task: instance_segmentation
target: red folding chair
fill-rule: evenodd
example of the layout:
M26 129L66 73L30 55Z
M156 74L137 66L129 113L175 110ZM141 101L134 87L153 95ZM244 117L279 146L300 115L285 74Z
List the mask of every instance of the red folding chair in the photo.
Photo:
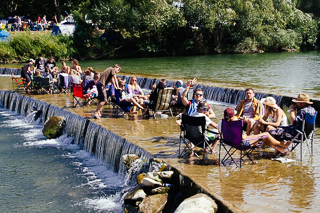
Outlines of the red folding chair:
M73 84L73 90L74 92L73 97L74 99L73 104L75 108L78 104L81 107L87 104L90 98L91 97L86 96L83 92L83 89L82 84ZM84 103L81 102L81 100L84 100Z

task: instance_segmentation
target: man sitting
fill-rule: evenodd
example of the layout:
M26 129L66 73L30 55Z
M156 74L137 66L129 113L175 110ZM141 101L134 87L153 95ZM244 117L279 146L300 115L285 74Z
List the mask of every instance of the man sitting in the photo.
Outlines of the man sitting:
M283 127L271 130L269 130L270 135L277 140L282 141L290 140L294 138L298 133L296 130L302 130L302 125L304 120L307 113L314 116L316 114L316 110L309 104L313 104L314 103L310 101L309 95L305 93L300 93L297 98L298 99L294 99L291 101L297 104L295 106L294 104L290 106L290 117L291 125L287 127ZM297 114L295 114L295 110L298 110Z
M206 128L210 126L215 127L213 128L217 129L217 124L215 123L206 115L209 110L209 106L207 103L207 101L200 101L198 104L197 109L198 110L190 115L190 116L195 117L205 117L206 121ZM214 142L218 138L218 131L217 134L209 133L206 134L206 136L209 142ZM217 144L218 143L215 143L210 151L214 151ZM193 148L194 148L194 144L190 142L190 147Z
M245 91L245 98L247 99L241 100L236 109L237 112L236 117L242 119L243 119L244 126L246 130L246 134L249 136L251 134L253 127L256 122L261 116L260 111L261 113L261 105L259 101L254 97L254 92L252 88L247 88Z

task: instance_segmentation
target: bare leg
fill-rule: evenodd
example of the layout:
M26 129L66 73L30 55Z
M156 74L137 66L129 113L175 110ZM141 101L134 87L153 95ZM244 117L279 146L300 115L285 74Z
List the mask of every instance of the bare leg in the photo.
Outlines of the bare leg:
M94 113L94 117L95 115L98 119L99 118L101 117L101 113L100 112L105 103L105 101L98 101L98 103L96 111Z
M143 111L144 108L132 98L130 98L130 100L134 105L140 109L142 109Z
M248 136L252 134L251 133L253 129L253 127L256 122L254 119L248 119L246 123L247 123L247 132L246 132Z

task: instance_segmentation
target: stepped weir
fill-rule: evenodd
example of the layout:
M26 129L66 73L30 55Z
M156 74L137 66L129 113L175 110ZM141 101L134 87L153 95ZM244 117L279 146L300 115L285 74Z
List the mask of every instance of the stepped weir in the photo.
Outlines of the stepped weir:
M125 154L135 154L149 161L154 157L159 157L153 155L144 147L141 144L137 145L130 142L130 139L119 136L119 133L115 133L104 127L77 114L53 105L21 94L0 90L0 103L3 107L20 114L26 116L32 112L37 111L37 116L41 118L42 125L46 120L52 116L60 116L65 118L67 124L65 128L66 133L74 138L73 143L79 145L82 149L87 151L100 160L110 165L114 171L122 175L126 175L126 170L121 157ZM180 168L176 169L173 162L172 168L175 172L174 180L178 183L181 194L192 195L201 192L208 194L216 201L219 207L219 212L236 212L241 211L235 205L230 203L221 196L210 191L193 180L193 177L189 177L187 171L182 171ZM204 95L206 99L222 102L229 104L237 104L244 96L244 91L232 89L213 87L201 85L195 85L195 88L200 87L204 90ZM278 105L283 107L291 104L292 97L278 96L270 94L256 93L256 97L259 99L272 95L277 101ZM151 89L153 84L157 83L159 79L154 79L137 77L137 82L142 88ZM320 107L319 101L312 100L317 111L319 111ZM131 77L122 76L120 77L128 83ZM167 81L167 86L173 86L173 81ZM6 69L2 69L2 74L8 74ZM19 76L19 68L14 73ZM171 165L172 160L168 159L168 164ZM319 124L319 118L316 123Z

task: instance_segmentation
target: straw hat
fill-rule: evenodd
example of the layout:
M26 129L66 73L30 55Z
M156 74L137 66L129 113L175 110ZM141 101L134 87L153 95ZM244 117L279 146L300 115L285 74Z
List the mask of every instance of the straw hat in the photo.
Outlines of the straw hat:
M272 97L267 97L263 102L264 105L267 105L276 109L280 107L276 104L276 100Z
M298 99L293 99L292 102L298 102L310 104L313 104L313 102L310 102L310 99L308 94L304 93L300 93L297 98Z

